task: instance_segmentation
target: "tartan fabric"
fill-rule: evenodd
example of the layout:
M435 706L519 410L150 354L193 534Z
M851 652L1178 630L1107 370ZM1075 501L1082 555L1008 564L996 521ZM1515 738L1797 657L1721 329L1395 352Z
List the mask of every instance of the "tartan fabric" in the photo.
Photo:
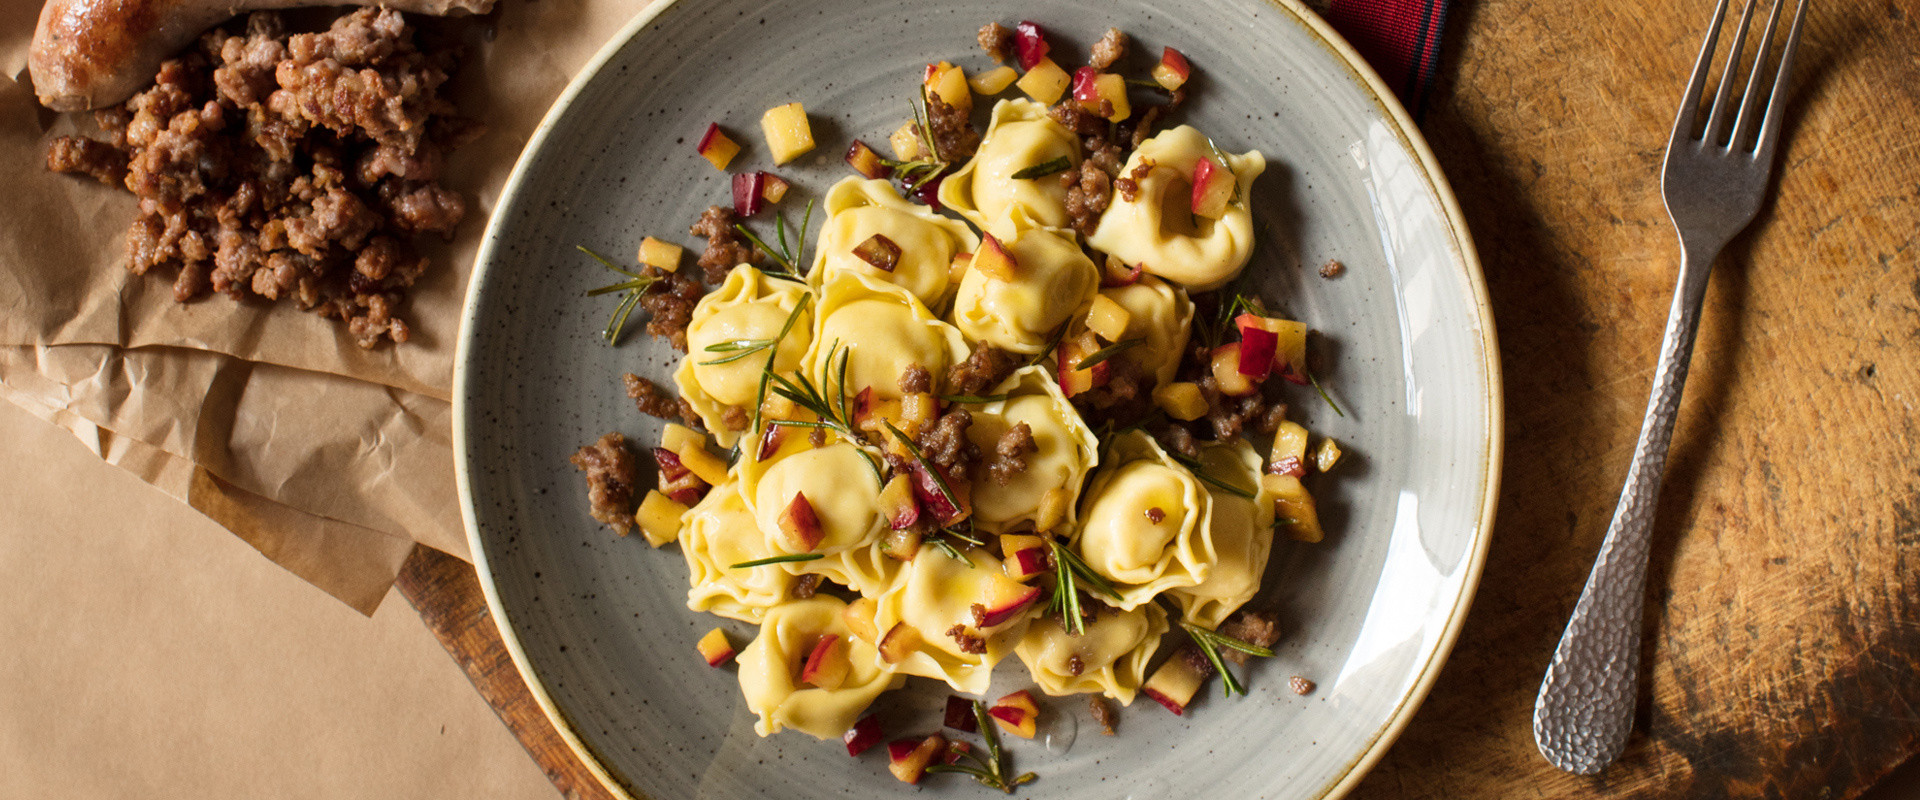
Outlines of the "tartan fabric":
M1333 0L1326 16L1329 23L1352 43L1358 52L1369 61L1417 120L1423 116L1440 54L1443 32L1450 0Z

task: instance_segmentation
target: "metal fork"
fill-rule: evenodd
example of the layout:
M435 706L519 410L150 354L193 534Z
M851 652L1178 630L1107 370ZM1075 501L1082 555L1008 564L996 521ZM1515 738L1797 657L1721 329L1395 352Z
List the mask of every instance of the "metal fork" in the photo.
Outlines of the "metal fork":
M1792 62L1807 1L1799 0L1770 85L1761 81L1784 0L1773 0L1743 92L1735 94L1739 63L1756 0L1746 0L1702 133L1696 135L1702 95L1729 0L1718 1L1670 136L1661 179L1664 201L1680 239L1682 259L1647 410L1618 505L1587 582L1546 673L1534 711L1534 735L1541 753L1558 768L1580 774L1596 774L1622 752L1633 724L1649 542L1658 493L1712 263L1731 238L1752 221L1769 185Z

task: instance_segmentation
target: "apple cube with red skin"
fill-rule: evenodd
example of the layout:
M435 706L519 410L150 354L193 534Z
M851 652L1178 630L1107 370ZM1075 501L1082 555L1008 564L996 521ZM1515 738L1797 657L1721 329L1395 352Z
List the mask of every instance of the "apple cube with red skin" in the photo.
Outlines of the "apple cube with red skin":
M876 233L853 248L853 254L877 270L890 273L896 269L902 256L902 251L899 245L883 234Z
M766 172L744 172L734 174L731 179L732 198L733 208L736 214L743 217L749 217L756 214L762 209L764 201L763 194Z
M1194 665L1195 659L1188 658L1184 648L1159 667L1142 685L1141 691L1176 715L1182 715L1211 673L1211 668L1203 670Z
M1305 353L1308 328L1305 323L1273 317L1267 317L1244 312L1234 319L1244 338L1248 329L1255 328L1270 332L1276 337L1274 353L1274 367L1283 378L1297 385L1306 385L1310 383L1307 374Z
M921 520L921 507L915 498L911 480L906 474L896 474L883 487L876 501L876 508L889 525L892 530L906 530L912 528Z
M971 753L973 748L969 742L956 740L949 743L942 762L948 765L958 764Z
M882 535L881 552L889 557L899 561L910 561L916 556L923 542L923 535L919 527L910 527L905 529L891 530Z
M1110 364L1104 360L1084 369L1076 368L1079 363L1099 349L1093 333L1089 331L1077 338L1064 341L1057 348L1057 366L1059 384L1064 394L1070 398L1108 383Z
M877 607L877 600L863 596L850 601L842 612L842 619L854 636L869 643L875 642L878 638L874 617Z
M923 638L917 629L905 622L898 622L883 635L875 647L884 663L897 664L921 646Z
M1083 109L1116 122L1126 119L1130 114L1130 104L1126 94L1124 77L1116 74L1104 73L1093 67L1087 66L1075 70L1072 81L1072 94L1077 104Z
M803 492L796 492L794 498L778 517L778 524L786 549L792 552L811 552L824 537L823 529L813 506L806 498Z
M970 268L997 280L1009 282L1015 280L1018 270L1018 264L1015 258L994 235L983 232L981 244L971 261Z
M1007 623L1019 617L1041 594L1040 586L1024 584L1004 576L993 576L989 581L987 595L980 604L984 610L978 622L981 630L990 629Z
M1274 499L1274 511L1276 520L1286 531L1290 537L1298 541L1313 543L1324 540L1324 532L1318 520L1316 503L1299 478L1289 475L1263 474L1262 479L1262 490Z
M1005 733L1025 739L1032 739L1037 731L1038 707L1029 690L1022 690L1003 697L987 710Z
M1241 356L1241 343L1233 342L1216 348L1212 351L1210 367L1218 389L1223 394L1236 397L1249 396L1258 389L1250 378L1240 372Z
M735 651L722 629L715 628L697 642L696 648L706 662L711 667L719 667L735 655Z
M1277 335L1271 331L1258 327L1242 327L1241 332L1242 337L1238 358L1237 371L1243 376L1253 381L1264 381L1273 369L1278 341Z
M680 504L690 506L699 502L706 494L710 485L686 467L678 454L663 447L653 449L653 455L660 472L660 492Z
M1109 255L1103 267L1101 286L1105 288L1116 288L1129 286L1139 281L1143 274L1143 268L1139 265L1128 265L1114 257Z
M888 744L889 770L897 779L910 784L917 784L925 774L927 767L946 749L946 740L940 734L933 734L921 740L905 739L894 740Z
M1051 570L1050 549L1042 537L1025 534L1004 534L999 537L1003 556L1003 568L1008 576L1022 581Z
M947 727L970 733L978 732L978 721L973 709L973 701L956 695L950 695L947 699L945 707L943 724Z
M884 737L884 731L876 715L869 714L863 717L843 735L843 741L850 756L858 756L880 742Z
M1018 62L1023 70L1030 70L1042 59L1048 55L1050 47L1043 29L1038 25L1030 21L1022 21L1016 25L1014 35Z
M717 169L724 171L740 150L740 146L719 129L717 123L711 123L697 144L697 152L711 163Z
M760 172L764 183L760 194L766 202L777 204L782 200L791 187L790 182L770 173Z
M785 440L788 434L787 426L768 423L761 437L755 457L757 461L767 461L775 455Z
M1097 77L1101 74L1098 68L1091 66L1082 66L1073 73L1071 89L1073 98L1085 108L1090 102L1092 109L1097 110L1099 98L1096 82Z
M845 160L856 172L869 179L884 179L892 176L893 168L885 164L881 156L861 140L855 139L849 147L845 155Z
M953 496L951 502L941 489L933 474L916 462L908 467L913 480L912 486L915 498L924 510L932 514L936 522L943 527L953 525L965 519L971 513L970 494L971 485L963 481L948 481L947 485Z
M839 688L847 678L850 668L846 642L838 634L823 634L803 664L800 676L802 682L831 691Z
M1192 188L1191 209L1196 216L1212 219L1219 219L1225 215L1236 188L1236 178L1231 170L1209 158L1201 158L1195 165L1191 181Z
M1167 46L1163 51L1162 60L1151 70L1151 75L1158 84L1170 92L1180 89L1191 77L1191 65L1181 52Z

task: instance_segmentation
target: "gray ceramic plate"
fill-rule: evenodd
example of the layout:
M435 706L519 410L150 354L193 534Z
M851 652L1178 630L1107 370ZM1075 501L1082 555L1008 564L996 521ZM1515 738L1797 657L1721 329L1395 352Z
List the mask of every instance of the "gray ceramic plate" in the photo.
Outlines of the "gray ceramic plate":
M1499 464L1500 394L1493 331L1479 267L1451 194L1418 133L1370 70L1315 15L1290 1L1204 0L1166 11L1140 1L929 4L920 0L687 1L650 8L575 81L525 151L490 225L469 292L456 384L456 445L472 547L493 612L521 672L569 742L618 790L654 798L796 798L898 795L878 750L850 761L840 745L793 733L757 738L730 669L709 669L694 657L693 641L718 624L744 644L750 628L685 609L686 571L679 553L616 537L590 519L569 453L610 429L652 442L659 424L634 412L619 379L628 370L665 380L677 354L642 335L614 348L597 337L614 300L584 296L611 275L575 251L576 244L627 257L646 234L694 244L683 231L705 206L728 198L726 178L693 153L695 137L717 119L747 147L732 169L771 169L755 122L764 108L798 99L808 108L820 149L778 171L812 194L849 172L838 157L852 137L878 143L904 119L922 64L944 58L974 69L988 64L972 37L983 21L1033 19L1053 32L1055 53L1070 70L1101 30L1116 25L1136 37L1134 75L1166 44L1186 52L1199 73L1185 118L1230 150L1261 149L1271 166L1254 193L1261 242L1250 271L1281 308L1325 333L1331 362L1323 373L1345 416L1303 391L1294 415L1348 445L1349 460L1317 486L1329 542L1277 545L1263 603L1280 608L1286 634L1275 657L1244 670L1253 695L1225 702L1214 689L1182 718L1143 700L1123 712L1119 737L1093 734L1082 702L1053 701L1050 739L1012 745L1019 768L1042 776L1028 791L1051 798L1316 798L1343 794L1390 744L1434 679L1466 611L1486 551ZM885 704L900 724L931 732L943 688L924 683ZM989 793L957 776L933 776L921 791L968 797ZM1330 257L1346 263L1346 275L1326 281L1314 269ZM996 694L1022 687L1015 662L995 683ZM1319 684L1304 698L1287 689L1294 674Z

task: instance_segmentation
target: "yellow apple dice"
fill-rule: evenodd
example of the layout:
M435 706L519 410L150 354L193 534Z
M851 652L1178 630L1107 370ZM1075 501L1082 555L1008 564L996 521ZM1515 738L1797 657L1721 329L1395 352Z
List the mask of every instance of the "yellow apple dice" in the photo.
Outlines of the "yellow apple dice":
M920 507L914 497L911 478L904 474L895 474L883 487L876 501L876 508L883 518L887 520L890 528L896 531L907 530L914 527L920 520L921 512Z
M1152 78L1162 87L1170 92L1180 89L1191 77L1191 66L1183 54L1171 47L1165 47L1161 61L1151 71Z
M970 112L972 108L972 93L963 69L943 60L936 65L928 65L923 88L931 96L937 96L941 102L964 113Z
M1190 382L1172 382L1153 389L1153 399L1156 405L1173 418L1184 421L1198 420L1207 413L1208 407L1203 393L1198 384Z
M1067 90L1072 80L1070 75L1049 58L1041 57L1015 84L1034 101L1047 105L1052 105L1058 102Z
M956 286L961 283L972 262L972 253L959 253L954 256L949 265L948 272L949 284Z
M1131 320L1131 312L1105 294L1096 294L1085 318L1087 327L1099 336L1109 342L1118 342L1123 338Z
M1003 569L1009 577L1023 581L1051 570L1050 549L1045 539L1039 536L1024 534L1002 534L999 540L1001 546Z
M1035 515L1035 529L1044 532L1053 530L1065 520L1066 514L1074 500L1073 493L1063 487L1054 487L1043 493Z
M724 171L740 150L740 146L719 129L717 123L710 123L697 145L697 152L706 159L717 169Z
M1078 367L1080 363L1099 350L1094 334L1089 331L1076 338L1063 341L1057 348L1057 368L1059 385L1065 395L1070 398L1106 384L1109 379L1109 364L1104 360L1083 368Z
M1312 543L1322 541L1325 534L1319 523L1315 502L1298 477L1287 475L1266 474L1262 476L1262 490L1274 498L1275 521L1286 530L1289 536L1295 540Z
M917 554L923 542L924 537L919 527L913 527L902 529L890 530L883 534L881 542L881 553L898 561L911 561Z
M1241 343L1234 342L1216 348L1212 351L1210 367L1216 386L1221 393L1229 396L1240 397L1253 394L1257 388L1249 377L1240 372L1241 356Z
M656 548L676 541L682 518L689 509L687 505L678 502L656 490L649 491L635 512L635 521L649 544Z
M939 402L937 397L930 393L923 392L905 393L900 399L900 417L903 430L910 435L915 435L926 426L931 424L939 415Z
M715 628L700 639L696 644L696 649L710 667L719 667L735 655L735 650L722 629Z
M979 604L983 610L977 618L978 627L983 633L1017 619L1042 594L1039 586L1024 584L1001 573L989 573L981 577L983 584Z
M761 196L768 203L777 204L784 198L791 187L790 182L770 173L762 172L763 182Z
M922 148L922 138L915 123L910 121L904 123L889 136L889 144L895 155L895 160L904 162L920 159L925 155Z
M1161 665L1142 685L1141 691L1176 715L1182 715L1212 671L1196 667L1184 649Z
M681 424L669 422L664 427L660 446L676 454L692 449L704 448L706 440L705 435L696 430Z
M1219 220L1225 215L1236 188L1235 177L1230 170L1209 157L1200 159L1195 165L1191 180L1192 189L1191 210L1196 216Z
M1037 731L1037 722L1039 710L1034 698L1028 690L1021 690L1001 698L987 710L1002 730L1008 734L1026 739L1032 739Z
M918 784L935 757L946 748L946 740L940 734L932 734L922 740L905 739L895 740L888 744L889 771L898 779L909 784Z
M651 266L666 272L676 272L684 251L682 247L651 237L644 237L638 249L637 260L642 264Z
M1308 444L1308 431L1298 423L1290 421L1283 421L1277 426L1266 470L1270 474L1298 477L1305 475L1305 460Z
M1328 472L1336 465L1342 454L1342 450L1333 438L1322 438L1314 449L1313 460L1315 470L1322 473Z
M824 532L813 505L808 501L803 492L797 492L789 504L780 514L777 521L783 547L787 552L802 553L812 551L824 537Z
M1130 104L1127 97L1124 78L1117 74L1103 73L1092 66L1080 68L1074 73L1072 87L1074 100L1082 109L1116 122L1126 119L1130 114Z
M718 486L726 481L728 469L724 460L708 451L703 445L686 447L682 450L676 451L685 467L709 485Z
M875 643L879 638L874 622L878 602L872 597L861 596L848 603L847 607L842 612L842 620L854 636L869 643Z
M991 278L1005 282L1015 281L1018 270L1018 264L1015 258L996 237L983 231L981 244L971 260L971 268Z
M923 642L922 636L917 629L905 622L898 622L883 635L876 646L878 654L883 662L889 664L897 664L920 647Z
M809 124L802 104L797 101L768 109L761 118L762 131L776 165L783 165L813 149L815 145Z
M1001 93L1017 79L1018 73L1010 66L1002 66L977 74L968 78L969 87L977 94L992 96Z
M850 665L847 643L837 634L823 634L803 664L800 675L801 682L826 690L834 690L843 685L850 671Z

